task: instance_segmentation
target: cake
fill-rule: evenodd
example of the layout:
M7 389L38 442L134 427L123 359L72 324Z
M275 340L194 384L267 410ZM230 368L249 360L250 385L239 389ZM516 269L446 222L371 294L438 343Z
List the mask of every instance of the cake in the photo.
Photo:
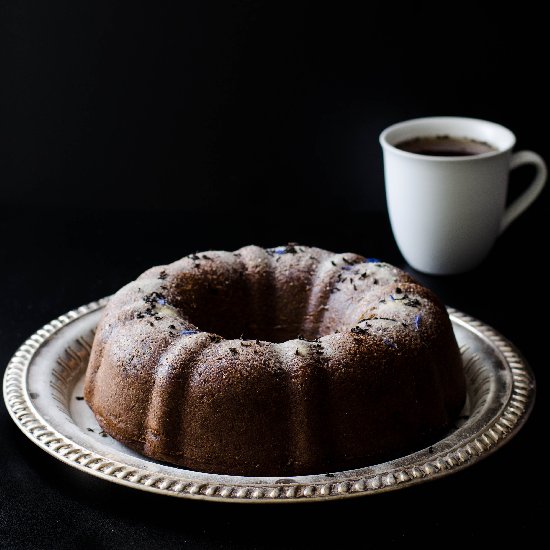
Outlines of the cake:
M446 310L434 294L403 271L384 262L350 253L336 254L320 249L291 244L269 249L249 245L235 252L215 251L192 254L170 264L151 268L110 298L97 328L86 375L84 396L105 433L146 456L196 471L245 476L283 476L322 473L363 467L422 448L448 432L465 402L465 382L460 354Z

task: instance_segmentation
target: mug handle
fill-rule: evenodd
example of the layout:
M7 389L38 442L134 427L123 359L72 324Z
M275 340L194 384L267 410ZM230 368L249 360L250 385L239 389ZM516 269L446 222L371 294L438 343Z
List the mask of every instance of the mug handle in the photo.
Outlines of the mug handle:
M534 152L525 150L513 153L511 158L510 169L514 169L522 165L530 164L535 166L537 171L534 179L530 185L505 211L502 219L500 231L501 233L521 214L531 205L538 196L544 187L547 177L547 168L545 163L541 156Z

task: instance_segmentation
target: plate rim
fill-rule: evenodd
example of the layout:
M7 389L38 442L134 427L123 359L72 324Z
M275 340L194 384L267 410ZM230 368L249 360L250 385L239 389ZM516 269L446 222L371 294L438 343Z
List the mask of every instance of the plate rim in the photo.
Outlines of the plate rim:
M182 474L170 476L156 472L152 468L158 464L144 458L142 468L109 458L91 448L78 444L51 425L35 408L27 387L27 374L38 351L66 326L104 307L109 302L107 297L72 310L47 323L33 334L20 346L11 359L4 374L3 389L4 402L13 420L28 438L51 455L71 466L102 479L145 491L178 497L227 502L302 502L323 501L376 494L403 488L444 476L466 468L495 451L510 440L524 424L533 408L536 391L534 374L519 350L508 340L492 327L456 309L447 307L452 322L457 323L487 342L500 356L511 377L511 388L507 399L498 413L460 444L428 456L420 451L379 464L342 472L270 479L285 479L291 482L266 482L266 478L218 475L172 468ZM375 471L367 476L359 473L375 467ZM415 456L416 460L403 464L403 460ZM433 444L444 442L447 436Z

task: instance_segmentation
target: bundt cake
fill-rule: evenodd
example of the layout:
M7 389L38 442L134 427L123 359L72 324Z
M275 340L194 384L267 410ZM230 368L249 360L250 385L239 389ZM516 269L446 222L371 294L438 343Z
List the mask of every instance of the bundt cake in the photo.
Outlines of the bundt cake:
M350 253L336 254L320 249L291 244L269 250L250 245L235 252L211 251L190 255L172 264L151 268L112 296L97 328L85 381L85 398L105 432L148 457L204 472L253 476L285 476L328 472L366 466L423 447L450 429L466 399L461 357L446 310L431 291L419 285L406 273L389 264Z

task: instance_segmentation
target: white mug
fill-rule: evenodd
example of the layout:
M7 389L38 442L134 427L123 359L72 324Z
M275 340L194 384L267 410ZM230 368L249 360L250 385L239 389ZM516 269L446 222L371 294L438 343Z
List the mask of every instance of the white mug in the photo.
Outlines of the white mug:
M389 127L381 133L380 140L383 150L387 201L392 229L399 248L407 262L415 269L430 274L453 274L466 271L476 266L486 257L497 238L514 220L530 206L543 189L547 175L545 163L539 155L530 151L511 152L516 138L511 131L496 123L477 119L457 117L431 117L405 121ZM493 151L465 156L433 156L408 152L395 146L401 143L418 137L433 137L443 135L479 141L492 145ZM507 194L509 170L525 164L533 164L537 171L533 182L510 206L505 206Z

